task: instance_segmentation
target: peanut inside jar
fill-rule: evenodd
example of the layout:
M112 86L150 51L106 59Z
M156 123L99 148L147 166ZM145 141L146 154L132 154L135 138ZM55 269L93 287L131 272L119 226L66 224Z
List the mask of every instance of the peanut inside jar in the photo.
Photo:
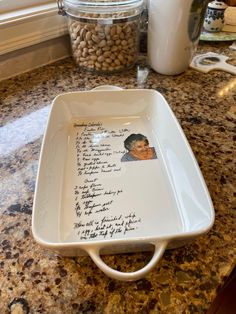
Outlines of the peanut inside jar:
M71 39L73 56L77 64L81 67L87 68L91 70L95 70L107 72L116 71L131 67L136 61L138 50L139 30L139 20L127 21L114 24L105 24L85 23L71 18L68 23L69 27L69 31Z

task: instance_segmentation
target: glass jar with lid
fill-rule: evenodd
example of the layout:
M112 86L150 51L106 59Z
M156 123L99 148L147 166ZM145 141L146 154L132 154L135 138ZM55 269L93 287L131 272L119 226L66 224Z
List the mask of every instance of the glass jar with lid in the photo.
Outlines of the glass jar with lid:
M143 7L143 0L65 0L58 1L59 13L67 15L69 34L70 34L73 57L76 63L80 68L88 70L106 73L114 73L132 67L137 60L139 49L139 41L140 19Z

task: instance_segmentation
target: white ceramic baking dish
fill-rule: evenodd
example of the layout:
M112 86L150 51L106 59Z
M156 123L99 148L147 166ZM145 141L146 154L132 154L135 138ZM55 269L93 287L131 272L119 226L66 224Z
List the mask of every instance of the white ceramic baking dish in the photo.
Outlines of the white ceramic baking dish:
M32 229L35 240L41 245L66 256L89 255L100 269L110 277L127 281L142 278L153 268L160 259L165 249L178 247L206 232L212 227L214 220L214 211L209 194L200 170L184 134L168 104L162 95L154 90L122 90L116 87L103 86L92 91L72 92L57 96L53 102L42 146L33 208ZM155 247L153 258L145 267L134 272L125 273L113 269L105 264L99 255L147 250L151 246Z

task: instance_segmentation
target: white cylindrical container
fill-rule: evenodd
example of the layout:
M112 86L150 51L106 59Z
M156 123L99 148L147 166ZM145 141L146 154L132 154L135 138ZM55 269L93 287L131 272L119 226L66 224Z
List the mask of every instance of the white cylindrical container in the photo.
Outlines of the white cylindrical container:
M149 0L148 39L148 60L150 65L156 72L167 75L175 75L184 72L188 67L190 63L197 46L201 31L208 0Z

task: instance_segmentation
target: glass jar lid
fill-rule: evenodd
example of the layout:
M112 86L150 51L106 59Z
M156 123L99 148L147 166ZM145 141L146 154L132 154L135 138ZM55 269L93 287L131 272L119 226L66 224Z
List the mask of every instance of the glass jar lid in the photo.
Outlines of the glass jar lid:
M66 5L76 7L80 6L99 7L103 7L126 6L136 6L143 2L143 0L63 0L63 1Z
M143 0L62 0L63 4L63 8L66 14L80 17L81 13L86 14L94 14L99 15L103 18L109 17L110 14L112 14L113 18L119 18L122 16L134 16L140 14L142 10L143 6ZM98 16L95 17L98 18Z

